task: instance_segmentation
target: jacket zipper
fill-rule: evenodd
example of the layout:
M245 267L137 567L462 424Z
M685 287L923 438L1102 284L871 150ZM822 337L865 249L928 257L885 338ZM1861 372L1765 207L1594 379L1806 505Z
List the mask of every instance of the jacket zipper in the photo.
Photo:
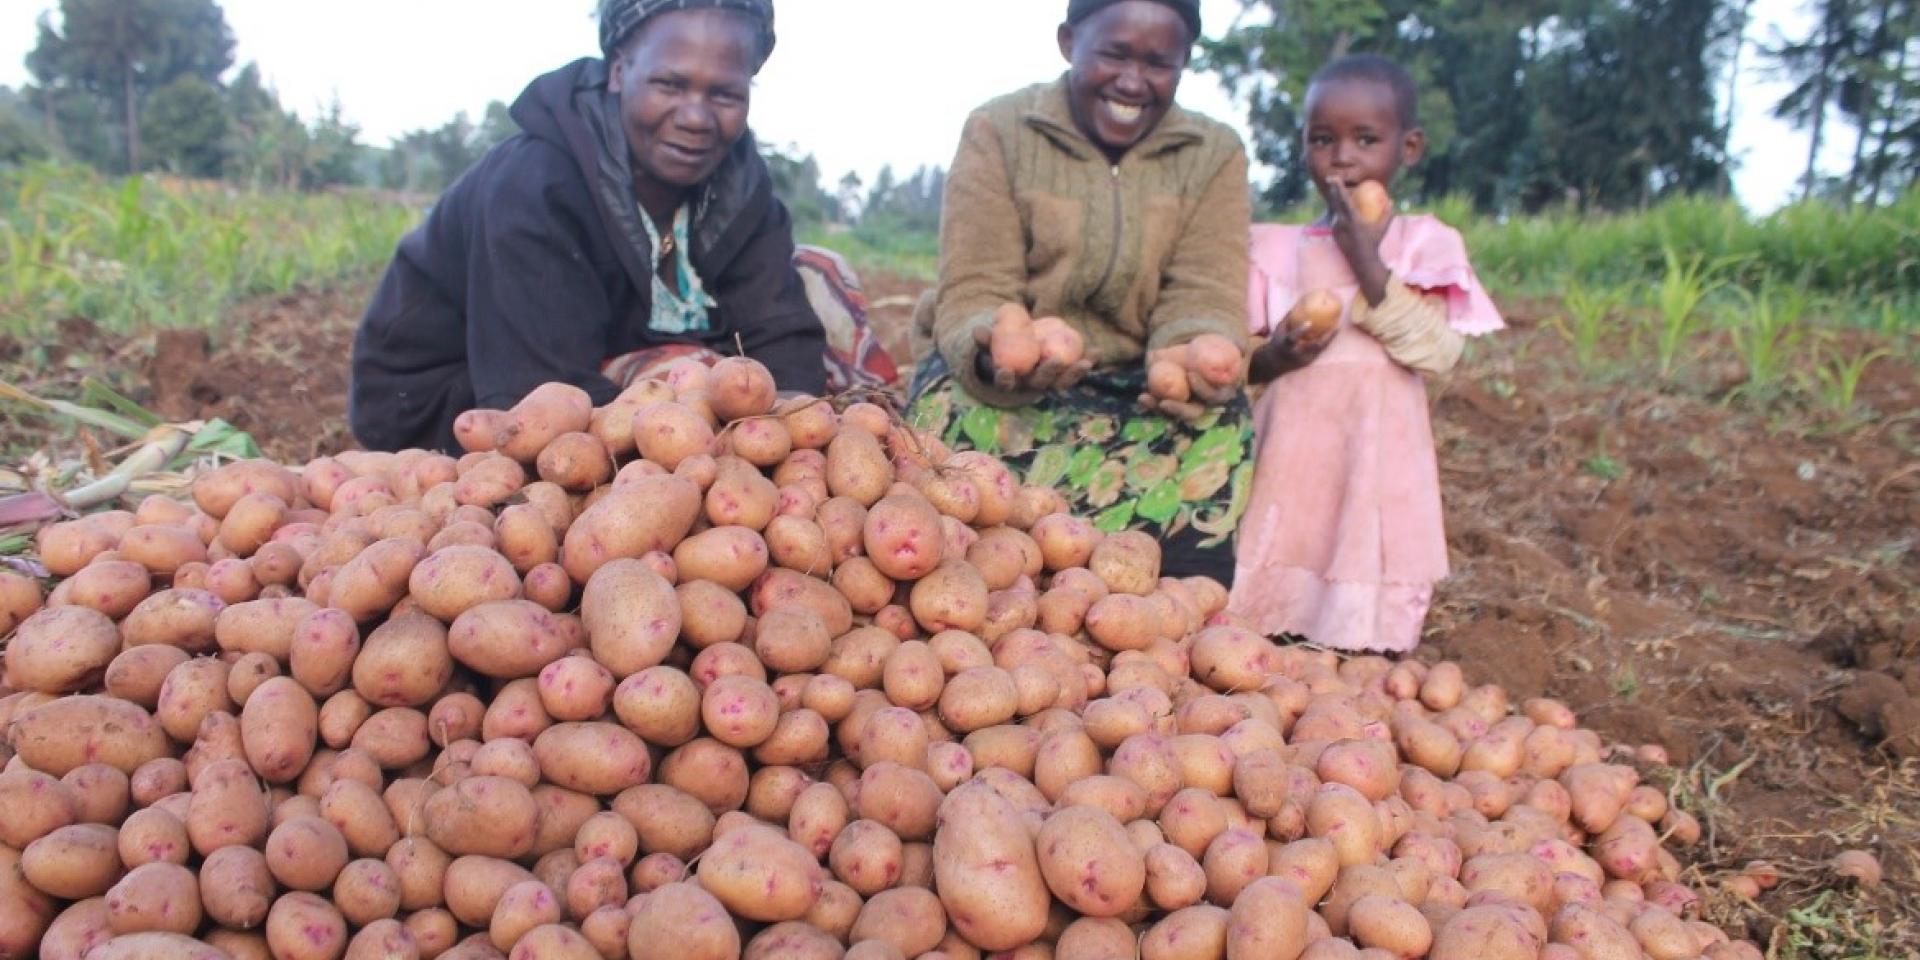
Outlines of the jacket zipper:
M1116 164L1110 168L1110 182L1112 187L1113 207L1113 235L1110 247L1110 256L1105 271L1090 293L1098 294L1111 279L1116 268L1123 236L1124 207L1120 181L1120 167Z

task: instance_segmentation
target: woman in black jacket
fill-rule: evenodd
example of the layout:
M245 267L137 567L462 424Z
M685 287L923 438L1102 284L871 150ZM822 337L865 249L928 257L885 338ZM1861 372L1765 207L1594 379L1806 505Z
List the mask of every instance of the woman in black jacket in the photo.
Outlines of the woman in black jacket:
M601 0L601 41L606 60L583 59L535 80L511 109L522 132L495 148L449 188L424 224L404 238L355 338L349 417L356 438L369 449L454 448L451 424L467 408L507 408L542 382L561 381L581 387L603 405L649 360L678 354L745 354L766 363L782 391L818 394L828 388L826 335L795 267L792 224L747 124L752 79L774 47L772 0Z

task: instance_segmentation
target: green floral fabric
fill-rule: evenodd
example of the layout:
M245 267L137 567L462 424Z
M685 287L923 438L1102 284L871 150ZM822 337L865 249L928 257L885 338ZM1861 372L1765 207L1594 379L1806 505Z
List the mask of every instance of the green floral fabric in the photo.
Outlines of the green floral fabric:
M934 432L954 450L980 450L1002 458L1026 484L1054 488L1063 494L1074 512L1091 517L1108 533L1134 528L1161 538L1197 536L1199 549L1227 548L1247 504L1253 469L1250 447L1253 433L1250 407L1243 397L1191 424L1143 411L1137 403L1145 388L1144 372L1095 371L1070 390L1056 393L1031 406L1009 409L987 406L967 394L950 372L937 368L921 378L909 415L917 427Z

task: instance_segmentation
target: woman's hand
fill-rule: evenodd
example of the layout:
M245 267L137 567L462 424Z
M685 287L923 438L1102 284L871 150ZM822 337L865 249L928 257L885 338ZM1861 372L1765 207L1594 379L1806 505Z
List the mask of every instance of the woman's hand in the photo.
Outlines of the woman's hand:
M1359 282L1361 291L1369 303L1376 306L1385 299L1390 272L1380 255L1380 249L1394 219L1392 209L1375 223L1369 223L1358 214L1350 190L1339 179L1328 179L1323 192L1328 204L1333 237Z
M1174 390L1174 396L1162 396L1150 390L1140 395L1139 404L1143 410L1186 422L1193 422L1205 416L1209 410L1227 404L1244 390L1245 377L1237 377L1224 383L1217 383L1203 376L1188 365L1186 345L1151 352L1145 361L1150 371L1157 365L1176 364L1185 376L1184 390Z
M993 363L991 345L993 331L991 326L979 326L974 331L974 338L979 347L976 358L977 371L983 379L993 383L997 389L1007 392L1048 392L1068 389L1079 382L1094 366L1096 359L1090 352L1075 363L1067 364L1045 356L1028 376L1020 377L1007 370L996 367Z

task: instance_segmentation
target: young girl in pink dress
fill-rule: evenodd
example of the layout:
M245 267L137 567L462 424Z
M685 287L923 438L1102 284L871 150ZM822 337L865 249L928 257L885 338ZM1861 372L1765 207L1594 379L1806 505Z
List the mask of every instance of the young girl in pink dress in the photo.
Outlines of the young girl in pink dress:
M1430 216L1391 215L1372 225L1356 215L1352 192L1368 180L1390 187L1400 170L1419 161L1425 149L1412 80L1400 66L1377 56L1352 56L1323 67L1308 86L1304 143L1308 167L1328 212L1311 226L1255 226L1252 239L1251 332L1273 338L1251 358L1250 382L1271 384L1256 407L1257 465L1250 505L1239 530L1238 565L1230 609L1267 635L1293 634L1340 651L1406 652L1418 645L1435 584L1449 572L1429 403L1421 374L1445 374L1458 362L1466 337L1502 330L1504 323L1473 273L1460 234ZM1339 327L1318 338L1289 318L1294 305L1309 292L1331 291L1345 305Z

